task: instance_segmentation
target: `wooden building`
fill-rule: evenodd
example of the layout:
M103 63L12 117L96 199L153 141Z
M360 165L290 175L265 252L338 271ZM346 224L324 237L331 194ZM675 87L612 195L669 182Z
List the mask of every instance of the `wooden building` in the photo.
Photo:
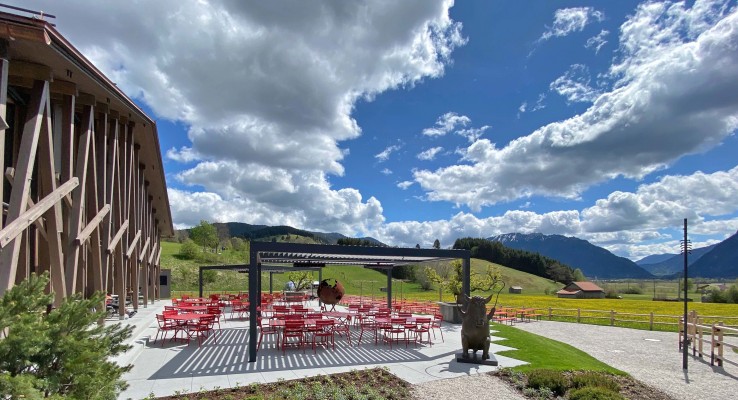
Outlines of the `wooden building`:
M51 279L49 290L54 293L55 305L71 293L81 293L87 296L99 290L133 300L130 307L138 309L140 293L145 304L159 298L160 238L174 234L156 125L143 111L60 34L47 19L54 16L22 15L0 12L0 161L3 183L0 188L3 209L0 236L0 295L32 273L49 272Z
M605 298L605 291L597 285L591 282L573 282L557 292L557 296L560 298L583 298L587 299L598 298Z
M511 286L509 289L509 293L512 294L522 294L522 292L523 288L520 286Z

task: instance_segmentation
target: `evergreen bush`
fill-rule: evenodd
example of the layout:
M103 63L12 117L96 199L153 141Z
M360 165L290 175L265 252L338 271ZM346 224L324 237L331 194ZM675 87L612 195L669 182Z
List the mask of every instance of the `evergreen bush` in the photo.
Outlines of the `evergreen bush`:
M96 323L105 317L106 311L103 306L105 298L104 293L97 293L87 300L75 294L63 301L57 308L47 312L47 306L52 303L53 295L44 293L49 281L48 274L40 276L34 275L6 292L0 300L0 398L13 398L38 399L42 398L113 399L128 385L120 378L132 366L120 366L110 358L129 349L123 342L131 333L132 327L121 328L120 324L104 325Z
M557 395L561 396L566 392L569 387L569 383L568 380L562 371L543 369L530 370L527 374L528 378L528 386L539 390L542 388L548 388Z
M572 377L572 385L574 388L591 387L600 387L608 389L615 392L619 392L620 388L619 384L607 374L591 371L588 371L578 374Z

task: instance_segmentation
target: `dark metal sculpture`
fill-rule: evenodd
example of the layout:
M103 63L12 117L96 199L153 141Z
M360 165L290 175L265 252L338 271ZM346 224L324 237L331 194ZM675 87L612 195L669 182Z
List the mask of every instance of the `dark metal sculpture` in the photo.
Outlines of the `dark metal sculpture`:
M490 330L489 321L495 313L496 307L493 307L489 313L486 312L486 305L492 300L493 294L486 298L479 296L475 296L471 298L463 294L465 306L460 309L463 316L461 334L462 342L463 358L469 358L468 352L471 348L474 359L478 350L483 350L482 360L489 360L490 334Z
M323 303L334 306L340 302L345 293L345 290L341 283L337 280L335 280L335 284L331 285L328 281L328 279L323 279L320 283L317 290L317 294L319 298Z

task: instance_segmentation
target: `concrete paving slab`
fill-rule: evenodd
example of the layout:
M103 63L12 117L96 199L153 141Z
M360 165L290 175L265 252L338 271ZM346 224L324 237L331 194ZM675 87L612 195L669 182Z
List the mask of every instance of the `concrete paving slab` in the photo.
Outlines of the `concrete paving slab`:
M120 398L142 398L153 392L158 396L172 394L178 390L199 391L201 386L206 388L242 386L255 382L273 382L323 374L330 374L383 366L388 367L391 372L411 383L419 383L434 380L493 371L496 367L463 365L455 361L454 356L461 348L460 325L443 324L444 342L438 334L432 346L401 343L393 346L364 339L363 343L357 345L359 330L352 332L352 345L343 337L337 337L335 349L318 348L314 351L310 346L304 349L289 348L284 351L276 348L275 338L267 337L262 344L255 363L248 362L249 321L236 319L221 321L221 332L216 336L210 338L200 346L194 341L189 343L167 341L163 343L150 341L156 334L154 314L163 310L163 302L157 307L148 306L145 313L155 326L139 330L140 336L132 340L140 346L130 358L135 368L123 377L129 381L130 387ZM500 366L519 365L518 361L499 356ZM489 351L493 352L510 348L492 343Z

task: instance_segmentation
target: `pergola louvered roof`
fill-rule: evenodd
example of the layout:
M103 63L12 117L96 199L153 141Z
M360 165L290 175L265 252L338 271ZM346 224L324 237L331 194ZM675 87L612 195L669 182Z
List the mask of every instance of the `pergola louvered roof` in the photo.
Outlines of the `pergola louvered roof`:
M308 244L251 242L253 249L258 253L259 262L263 264L282 264L305 265L315 264L336 265L361 265L375 267L387 267L422 263L436 261L444 261L469 257L469 252L465 250L449 250L387 247L323 245Z

